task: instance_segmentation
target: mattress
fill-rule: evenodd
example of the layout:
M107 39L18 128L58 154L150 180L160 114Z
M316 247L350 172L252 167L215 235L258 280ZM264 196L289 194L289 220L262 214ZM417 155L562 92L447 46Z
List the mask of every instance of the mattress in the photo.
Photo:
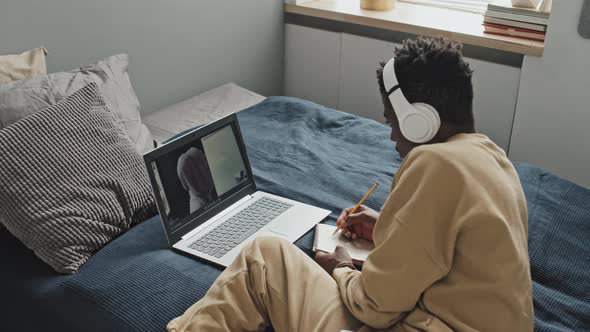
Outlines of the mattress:
M0 282L0 331L162 331L169 320L183 313L189 306L202 297L221 271L218 267L171 251L168 247L159 217L156 216L131 229L99 251L74 275L59 275L46 266L6 231L0 231L0 249L2 253L2 270ZM377 179L382 184L366 202L368 206L378 209L386 199L392 178L401 161L389 138L389 128L377 122L327 108L295 98L271 97L261 103L237 113L257 185L262 190L328 209L333 212L324 222L333 223L342 208L354 205ZM590 191L555 176L532 165L516 164L528 200L531 262L537 331L579 331L590 325L590 250L586 244L590 234ZM295 242L299 248L311 255L313 230Z

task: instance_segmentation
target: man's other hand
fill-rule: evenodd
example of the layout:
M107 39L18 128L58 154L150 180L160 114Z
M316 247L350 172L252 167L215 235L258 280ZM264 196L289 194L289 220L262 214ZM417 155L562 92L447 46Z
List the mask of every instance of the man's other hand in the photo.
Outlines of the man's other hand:
M353 239L363 238L372 242L373 242L373 232L374 226L379 216L378 212L362 204L357 211L347 217L348 213L354 208L351 207L344 209L337 220L336 224L341 227L343 236Z
M315 256L315 261L325 270L331 275L338 264L343 263L348 263L352 264L352 259L349 254L345 248L341 246L337 246L333 253L327 253L318 251Z

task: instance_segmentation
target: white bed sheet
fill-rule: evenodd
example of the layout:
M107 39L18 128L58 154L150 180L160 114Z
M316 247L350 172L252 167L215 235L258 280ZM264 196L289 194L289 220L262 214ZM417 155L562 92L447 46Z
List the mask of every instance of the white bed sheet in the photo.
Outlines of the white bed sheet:
M258 103L265 99L265 97L232 83L228 83L181 102L158 111L149 114L143 117L143 122L149 129L155 141L159 144L173 136L183 131L218 119L222 117L249 107Z

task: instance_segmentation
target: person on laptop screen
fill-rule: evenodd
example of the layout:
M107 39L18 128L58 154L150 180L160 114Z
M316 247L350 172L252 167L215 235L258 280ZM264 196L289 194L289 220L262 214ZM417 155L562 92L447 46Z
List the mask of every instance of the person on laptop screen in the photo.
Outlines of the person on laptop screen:
M183 189L189 193L189 204L191 214L212 201L216 195L212 176L204 153L199 149L195 147L191 147L178 158L177 169L177 174Z
M527 244L527 211L525 197L516 171L504 152L486 136L476 133L474 129L472 71L461 55L462 45L442 38L421 38L407 40L378 71L378 82L384 105L384 115L391 127L390 139L396 142L396 149L404 160L395 176L389 197L379 212L366 208L346 218L349 208L343 211L337 223L345 229L344 236L372 240L376 247L368 256L361 271L356 270L346 250L340 246L334 253L317 253L314 261L290 243L274 238L259 238L246 245L236 259L219 277L205 296L167 326L168 331L262 331L271 324L276 331L325 331L385 329L389 331L533 331L532 289Z

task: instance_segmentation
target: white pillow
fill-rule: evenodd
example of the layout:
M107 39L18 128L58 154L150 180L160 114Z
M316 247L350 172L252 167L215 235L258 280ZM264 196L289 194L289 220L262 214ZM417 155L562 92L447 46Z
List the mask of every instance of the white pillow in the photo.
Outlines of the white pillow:
M38 112L59 102L88 84L96 82L103 96L107 106L115 115L118 122L135 144L137 150L141 153L149 151L154 147L152 137L146 126L141 122L140 111L140 104L132 87L128 72L128 56L124 54L118 54L87 66L72 71L55 73L39 76L32 79L18 81L0 85L0 129L5 127L27 116Z

